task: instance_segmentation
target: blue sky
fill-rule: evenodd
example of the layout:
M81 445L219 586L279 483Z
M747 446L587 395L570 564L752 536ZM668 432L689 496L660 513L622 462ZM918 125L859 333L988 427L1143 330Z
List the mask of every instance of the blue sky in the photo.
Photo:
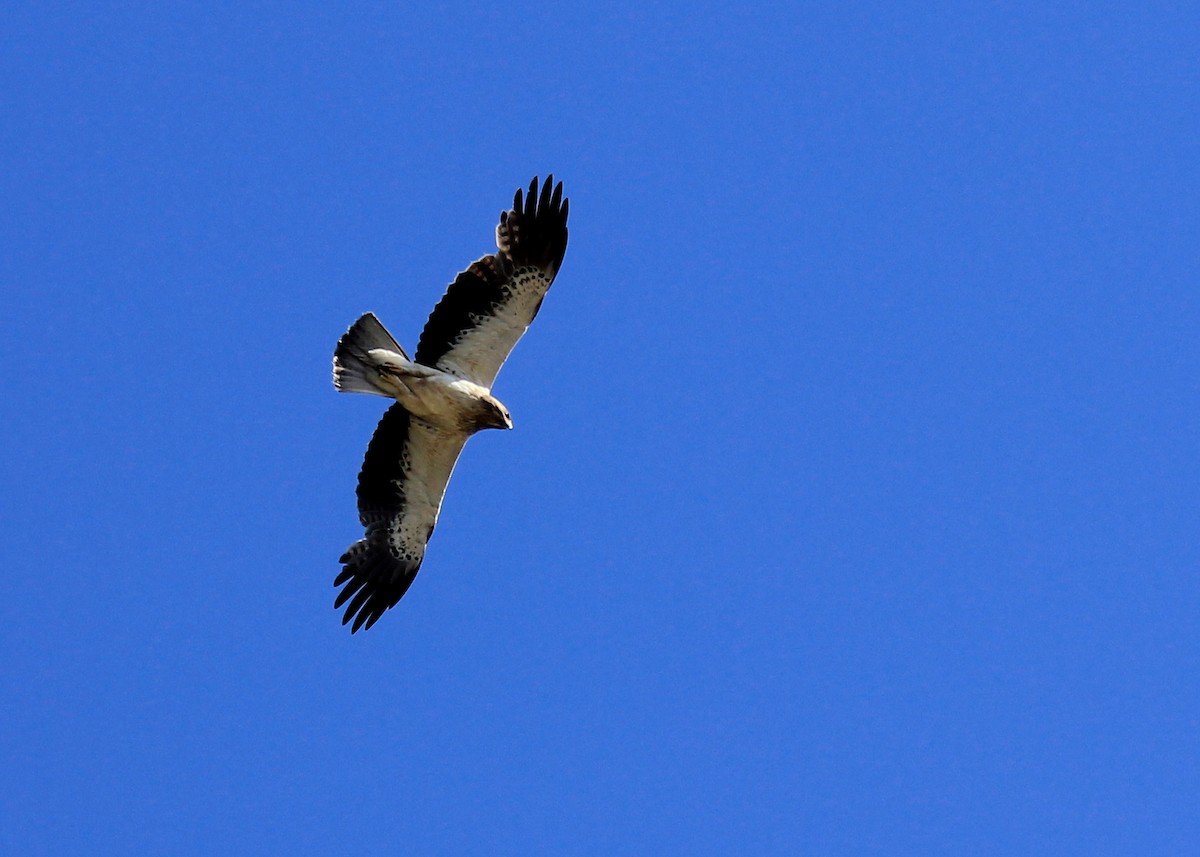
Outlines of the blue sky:
M13 854L1183 854L1200 841L1198 452L1200 149L1200 14L1183 4L603 4L239 4L14 4L0 28L0 385L4 509L0 545L0 851ZM369 632L351 637L332 608L338 554L357 537L355 477L383 401L333 393L332 345L359 313L373 309L408 347L454 273L490 249L494 222L516 188L551 170L567 184L572 220L566 263L540 315L495 385L518 430L475 437L461 459L423 569L408 596Z

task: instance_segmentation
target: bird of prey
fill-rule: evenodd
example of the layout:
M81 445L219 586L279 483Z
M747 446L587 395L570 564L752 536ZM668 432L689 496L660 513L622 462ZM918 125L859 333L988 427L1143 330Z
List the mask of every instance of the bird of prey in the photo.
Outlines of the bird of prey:
M567 241L568 200L562 197L562 185L548 175L539 193L535 177L525 196L518 188L511 210L502 213L496 231L497 252L479 259L458 275L434 308L423 330L413 360L371 312L360 317L338 341L333 360L333 380L337 391L375 394L396 400L382 418L368 446L357 485L357 504L365 535L342 555L335 609L348 602L342 622L353 622L352 633L371 626L407 592L421 565L452 470L469 436L485 428L512 429L509 411L489 390L513 347L533 321L564 257Z

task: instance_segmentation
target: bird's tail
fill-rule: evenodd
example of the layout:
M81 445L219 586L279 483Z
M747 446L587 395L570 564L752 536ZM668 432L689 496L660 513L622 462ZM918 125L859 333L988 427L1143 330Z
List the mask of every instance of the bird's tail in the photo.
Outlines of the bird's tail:
M408 362L409 358L401 346L391 335L373 313L366 313L356 321L338 342L333 359L333 383L340 392L358 392L392 397L392 393L378 384L380 364L379 355L370 352L380 350L394 354Z

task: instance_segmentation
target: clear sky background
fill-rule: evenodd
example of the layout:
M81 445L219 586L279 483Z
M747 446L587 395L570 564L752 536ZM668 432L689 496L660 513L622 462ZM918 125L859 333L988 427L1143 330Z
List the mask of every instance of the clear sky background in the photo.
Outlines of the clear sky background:
M444 854L1181 855L1200 842L1200 241L1200 11L1169 3L603 3L236 3L7 4L0 30L0 460L3 470L0 623L0 852L13 855ZM386 402L332 391L329 359L338 336L362 312L373 309L408 347L455 272L492 248L494 223L516 188L549 171L565 181L573 218L565 265L538 318L497 381L517 428L475 437L459 464L423 569L408 596L369 632L351 636L332 607L338 555L360 535L353 488L366 444Z

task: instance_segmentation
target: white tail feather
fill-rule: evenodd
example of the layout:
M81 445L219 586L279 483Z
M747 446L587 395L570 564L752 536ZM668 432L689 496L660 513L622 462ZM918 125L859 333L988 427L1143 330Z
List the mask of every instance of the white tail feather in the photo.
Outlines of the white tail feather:
M335 387L342 392L358 392L392 397L393 393L379 385L378 366L396 362L388 358L397 357L406 364L409 360L404 350L371 312L360 317L340 339L335 351L333 363L333 379Z

